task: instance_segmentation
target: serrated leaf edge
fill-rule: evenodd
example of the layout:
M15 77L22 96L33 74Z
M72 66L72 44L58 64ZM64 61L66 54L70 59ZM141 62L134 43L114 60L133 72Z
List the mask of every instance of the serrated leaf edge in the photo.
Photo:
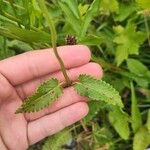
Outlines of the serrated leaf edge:
M81 78L86 76L88 78L94 80L94 82L100 81L104 84L108 86L109 86L112 91L116 92L116 96L119 96L121 100L121 97L118 91L113 88L113 86L108 83L107 83L104 81L100 79L97 79L89 75L85 74L81 74L80 76L79 74L79 79L78 77L79 81L74 85L81 84L83 83L80 83L80 77ZM99 99L93 99L92 97L88 96L90 100L91 99L97 101L99 101ZM75 92L76 90L78 94L82 96L85 96L83 95L77 91L75 87L74 86ZM112 103L110 104L115 106L117 104ZM122 105L124 104L118 106L122 107L121 108L125 107ZM104 93L104 95L105 95L105 94ZM113 97L114 97L114 96L113 95ZM112 99L113 99L113 98L112 97Z
M24 108L24 104L25 106L27 104L31 97L32 97L38 93L38 89L46 83L48 80L46 81L44 81L40 86L40 87L38 87L33 95L28 97L29 98L26 98L24 103L22 103L22 105L17 109L15 113L17 114L18 113L33 113L31 112L35 113L33 112L38 112L38 111L43 109L49 105L50 103L52 101L49 101L49 103L48 103L42 107L38 109L32 110L24 110L23 106ZM56 97L53 101L54 101L58 98L63 94L63 89L57 78L51 78L50 80L54 80L58 82L58 86L54 88L57 88L59 85L62 91L62 93L60 95L56 96ZM45 94L50 94L48 93L53 91L51 91L50 91ZM39 97L38 99L42 97L43 96Z

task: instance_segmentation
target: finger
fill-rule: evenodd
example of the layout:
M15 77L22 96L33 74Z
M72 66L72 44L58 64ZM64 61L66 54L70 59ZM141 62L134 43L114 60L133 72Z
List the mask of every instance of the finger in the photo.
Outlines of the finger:
M32 114L28 114L27 112L26 116L25 114L26 120L30 121L34 120L43 116L54 112L60 109L68 106L74 103L81 101L85 101L85 98L78 95L74 89L73 87L69 87L71 88L67 88L64 90L64 94L53 104L47 108L40 111ZM84 66L69 70L69 72L68 73L72 80L75 80L78 76L78 75L82 73L83 74L87 74L92 75L98 78L98 77L102 77L102 71L101 67L97 64L94 63L90 63L85 65ZM25 89L18 90L18 91L25 91L22 93L27 93L25 94L21 94L21 92L20 93L21 95L25 95L21 97L23 97L34 93L31 93L31 91L34 92L37 87L37 86L40 82L40 81L33 83L35 84L33 87L31 83L31 86L27 85L28 86L24 87ZM63 75L60 73L57 73L53 76L60 78L58 79L63 80ZM44 78L41 80L44 80L45 76ZM23 88L22 86L21 88Z
M29 123L28 128L28 135L29 143L32 144L33 144L48 136L56 133L60 131L66 127L76 122L82 118L87 115L88 111L88 107L86 103L82 102L81 102L74 104L68 107L62 109L50 115L45 116L35 121Z
M0 73L0 104L1 106L1 102L4 100L8 99L13 95L14 89L13 88L4 76Z
M27 149L28 143L27 144L26 133L27 135L26 131L27 123L25 119L23 114L20 114L16 115L15 113L16 109L21 103L21 101L19 97L18 98L15 92L14 92L13 96L5 101L6 102L1 105L0 106L0 134L1 136L4 141L5 145L7 145L8 149L10 150L22 150ZM17 146L17 149L16 148Z
M64 77L61 72L60 70L59 72L53 73L54 74L44 76L28 82L21 85L18 85L16 88L17 92L20 96L23 99L33 94L39 85L46 80L52 77L54 77L60 80L60 81L64 81ZM73 81L75 81L81 73L82 74L86 74L94 76L98 78L101 78L103 74L102 67L95 63L88 63L88 64L78 67L71 69L67 71L68 74L70 79Z
M8 150L4 144L0 136L0 150Z
M25 117L27 121L31 121L35 120L44 116L55 112L61 109L71 105L78 102L82 102L84 101L85 103L86 99L86 98L79 95L77 93L74 89L73 87L68 87L70 88L65 88L63 92L63 95L56 101L51 105L48 107L38 112L32 113L27 113L26 112Z
M13 85L17 85L33 79L47 74L60 70L60 66L54 54L52 49L44 49L46 50L42 50L29 52L16 56L3 60L0 63L0 71ZM89 49L85 46L80 45L76 45L74 46L63 46L58 48L58 51L60 56L63 60L66 68L70 68L79 66L88 63L90 59L90 53Z

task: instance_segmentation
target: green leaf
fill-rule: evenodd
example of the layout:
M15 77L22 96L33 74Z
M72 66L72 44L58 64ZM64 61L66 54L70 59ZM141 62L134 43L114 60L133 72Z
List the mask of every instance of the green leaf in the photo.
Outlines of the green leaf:
M5 37L1 37L0 35L0 60L10 57L14 55L15 55L15 51L14 51L8 47L9 42Z
M136 8L135 3L131 3L127 5L128 4L120 3L119 7L119 11L117 12L117 16L116 14L114 18L116 22L117 21L120 21L121 22L125 20L126 19L136 11Z
M16 24L16 22L0 14L0 21L3 22L12 24Z
M72 0L70 1L66 0L62 0L63 3L66 3L75 16L75 17L79 19L80 17L80 13L79 12L77 0Z
M81 30L81 26L80 19L74 14L74 10L73 12L69 6L67 1L61 0L63 1L59 1L58 3L60 7L64 13L66 17L66 20L70 25L77 35L79 35L79 34Z
M112 12L118 12L119 8L119 4L117 0L101 0L100 5L100 12L101 10L104 14L108 14Z
M132 123L131 121L132 125L132 128L135 134L139 128L140 128L142 124L142 120L140 112L138 106L136 97L134 87L132 82L131 84L131 92L132 96L131 94L131 100L132 104L131 105L131 115Z
M51 41L54 52L56 48L56 52L57 50L56 46L57 40L57 32L55 28L54 18L53 17L50 12L49 12L45 2L47 1L43 0L37 0L38 3L43 15L45 19L48 24L50 30L51 36Z
M116 105L122 108L123 106L123 102L122 104L121 98L118 92L109 84L104 81L95 79L90 76L86 75L80 75L79 78L79 84L78 82L75 86L75 88L80 95L88 97L91 100L102 101L108 104L112 105Z
M139 61L134 59L128 59L127 62L128 69L131 70L129 71L141 77L144 77L149 76L150 78L150 72L148 68L143 64Z
M31 2L28 9L29 12L30 24L32 26L36 25L36 20L37 22L36 18L40 19L39 20L38 26L40 26L41 21L40 23L41 20L40 20L42 17L42 13L38 5L38 2L35 0L31 0Z
M84 17L84 19L82 23L82 27L80 35L80 38L84 37L86 34L88 27L94 16L97 12L99 8L100 4L100 0L94 0L90 6L90 7L87 11Z
M13 49L23 52L30 51L34 49L28 44L24 42L16 40L13 40L8 43L8 47L11 49Z
M94 141L94 147L96 144L99 148L100 144L102 146L103 144L104 148L100 147L103 148L99 150L109 150L106 148L110 146L106 146L109 142L110 144L113 136L113 135L111 131L109 130L111 129L106 126L100 127L98 123L97 124L95 123L96 124L93 123L92 127L93 125L92 131L93 141L94 139L93 143ZM96 149L91 149L94 150L98 150Z
M3 0L0 0L0 13L3 9L2 10L3 7Z
M61 150L62 146L68 142L71 138L72 137L70 132L69 128L67 128L62 131L56 134L49 137L48 138L42 149L43 150Z
M135 81L136 81L137 84L142 87L147 88L149 84L149 82L146 77L141 76L141 77L135 74L130 72L127 72L123 71L125 72L120 72L120 74L126 77L131 80L131 79Z
M128 139L130 134L129 123L129 119L128 114L124 112L120 109L116 107L114 107L113 111L110 111L109 114L109 118L110 122L120 136L121 137L126 140Z
M50 34L46 33L42 31L35 31L23 29L20 28L15 26L7 26L3 27L0 27L0 35L10 38L15 39L29 43L50 43Z
M144 126L142 126L137 132L134 137L133 142L133 150L145 150L148 146L150 143L150 135L146 127Z
M104 38L100 36L92 35L88 35L82 38L81 39L79 42L79 44L90 45L100 45L104 40Z
M137 4L138 2L139 7L143 8L144 9L150 9L150 1L148 0L136 0Z
M144 42L146 38L146 34L145 33L140 31L136 31L136 27L135 24L131 23L127 23L129 24L124 28L123 27L119 25L119 26L114 27L114 30L116 34L116 38L115 36L114 41L117 45L116 52L116 61L118 66L126 59L127 59L130 54L134 54L138 55L139 54L139 50L140 46Z
M33 96L27 98L21 106L21 107L17 109L16 113L31 112L36 112L46 107L54 102L57 98L61 96L62 92L62 88L59 83L57 79L51 79L45 82L37 89L36 93L32 95Z
M89 7L89 4L85 4L83 5L80 3L78 7L81 18L85 15Z
M137 82L138 85L144 87L148 87L148 86L150 82L150 72L148 68L143 64L139 61L134 59L129 59L128 58L127 63L128 68L133 75L132 76L133 80ZM131 76L130 77L131 79Z
M89 108L89 112L87 116L84 118L85 123L87 123L93 119L98 113L103 106L101 103L102 102L96 101L90 101L88 104Z
M150 135L150 110L149 108L147 117L147 121L146 125Z

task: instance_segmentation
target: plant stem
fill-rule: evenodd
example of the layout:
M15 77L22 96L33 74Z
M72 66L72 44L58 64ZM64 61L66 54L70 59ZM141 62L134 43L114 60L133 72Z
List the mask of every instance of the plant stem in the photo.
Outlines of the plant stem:
M4 39L4 45L3 43L4 51L4 55L6 59L7 56L7 41L5 40L7 40L5 36Z
M71 85L71 82L68 76L63 62L61 58L58 53L56 45L55 47L53 47L55 55L57 58L61 67L62 72L65 78L66 82L68 86Z
M60 56L59 56L56 44L57 39L57 35L53 19L51 15L48 11L45 3L45 0L37 0L39 4L39 6L43 12L43 14L45 18L48 23L51 33L52 46L54 51L54 53L56 57L59 62L61 69L62 72L65 78L67 85L70 86L71 84L71 82L67 74L67 71L66 71L64 63Z
M20 20L17 18L13 16L8 13L2 11L0 14L5 17L9 19L18 23L19 21L19 24L21 20Z
M150 46L150 33L148 23L147 18L148 17L144 16L145 25L147 33L148 40L149 48Z
M17 12L15 6L14 8L13 0L9 0L9 2L11 6L13 11L16 18L18 18ZM18 25L21 29L21 25L18 21Z
M16 8L20 9L24 11L25 10L22 6L15 4L13 4L15 8L16 10ZM7 5L9 5L9 2L7 0L3 0L3 4L4 3Z
M1 20L6 21L6 19L9 19L7 20L8 22L16 24L16 23L19 23L21 26L25 27L24 24L21 23L21 20L9 14L4 12L0 12L0 18ZM39 31L39 29L35 27L31 27L31 28L33 31ZM4 18L1 18L1 16L4 17ZM5 19L5 18L7 18Z
M81 118L80 122L85 132L88 132L88 129L82 119Z

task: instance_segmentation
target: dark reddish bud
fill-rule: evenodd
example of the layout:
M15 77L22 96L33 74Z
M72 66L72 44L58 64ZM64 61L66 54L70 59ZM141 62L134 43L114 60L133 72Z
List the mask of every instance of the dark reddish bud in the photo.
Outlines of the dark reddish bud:
M67 45L76 45L77 43L76 37L71 35L67 35L65 39Z

